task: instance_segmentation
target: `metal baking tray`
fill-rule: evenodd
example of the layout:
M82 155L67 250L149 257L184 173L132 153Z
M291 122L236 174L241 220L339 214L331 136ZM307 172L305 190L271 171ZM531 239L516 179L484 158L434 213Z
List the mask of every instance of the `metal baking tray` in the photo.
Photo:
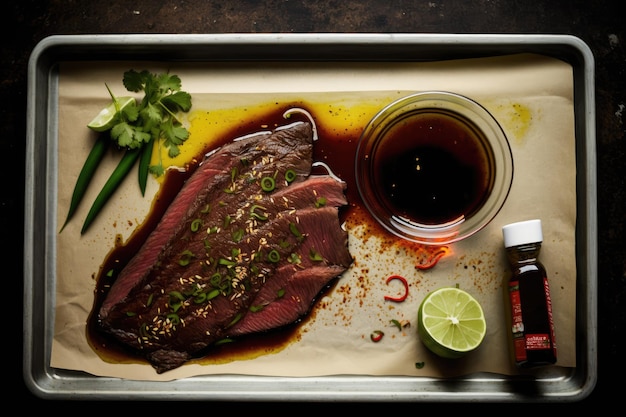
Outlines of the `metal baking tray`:
M58 35L43 39L32 51L28 68L28 94L25 190L24 283L24 341L23 374L26 384L36 396L47 399L130 400L332 401L384 402L388 401L441 402L574 402L586 398L595 386L597 378L597 287L597 244L594 58L584 41L570 35L426 34L326 34L113 35ZM53 188L55 162L51 155L57 140L58 63L64 61L146 60L203 61L429 61L496 56L515 53L538 53L566 61L573 67L575 110L577 218L576 232L577 302L576 310L577 348L576 367L562 373L530 378L484 374L448 379L424 377L377 377L348 375L298 378L219 375L190 378L168 382L145 382L93 376L86 373L53 369L49 364L54 326L55 289L55 233L50 231L53 220L48 209L57 201L49 191Z

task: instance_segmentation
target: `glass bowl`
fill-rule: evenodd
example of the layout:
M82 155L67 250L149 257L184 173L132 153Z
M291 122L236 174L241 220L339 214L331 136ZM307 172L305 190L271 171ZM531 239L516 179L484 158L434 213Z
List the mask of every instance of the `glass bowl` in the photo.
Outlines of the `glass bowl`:
M357 146L355 166L357 187L364 204L371 214L385 229L402 238L422 244L444 245L464 239L483 229L498 213L507 199L513 181L513 158L507 137L494 117L482 105L467 97L446 91L433 91L413 94L394 101L377 113L364 129Z

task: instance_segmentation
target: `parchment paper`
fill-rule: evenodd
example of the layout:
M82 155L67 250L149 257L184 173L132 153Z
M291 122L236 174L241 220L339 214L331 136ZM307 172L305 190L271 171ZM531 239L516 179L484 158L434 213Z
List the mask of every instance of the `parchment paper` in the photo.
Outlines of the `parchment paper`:
M558 367L576 367L576 268L575 264L576 178L572 68L564 62L539 55L522 54L502 57L423 63L221 63L62 63L60 67L59 98L57 232L63 224L74 184L95 137L85 126L110 100L104 84L108 84L117 95L128 95L121 82L123 73L130 68L178 74L183 82L183 90L192 93L193 107L185 123L193 125L194 119L210 112L298 98L319 110L320 103L336 103L333 111L317 111L318 123L334 124L339 129L362 129L374 112L398 97L417 91L446 90L469 96L486 107L502 126L510 142L514 159L514 179L511 192L501 212L485 229L464 241L449 246L450 251L432 270L415 270L419 255L392 241L368 238L357 222L346 222L354 265L341 277L336 287L319 301L313 317L298 330L296 341L275 352L225 363L191 363L158 376L148 364L106 362L87 344L86 322L93 305L95 280L99 267L116 242L124 242L145 217L161 184L151 177L145 197L141 197L136 184L136 176L130 175L89 231L81 237L80 228L91 203L120 156L109 152L72 222L57 236L55 325L51 359L51 367L84 371L90 374L142 380L168 380L203 374L234 374L284 376L311 376L344 374L371 375L448 376L487 372L509 375L520 373L510 363L502 284L508 268L504 255L501 227L507 223L534 218L542 218L544 241L540 258L549 273L558 348ZM424 295L438 287L458 285L481 301L487 320L487 335L480 348L461 360L440 360L426 350L417 337L416 311ZM395 292L384 280L391 274L403 274L411 284L408 299L401 304L385 302L382 296ZM383 329L386 335L380 343L373 343L369 336L374 329ZM408 321L412 324L401 331L389 323L391 319Z

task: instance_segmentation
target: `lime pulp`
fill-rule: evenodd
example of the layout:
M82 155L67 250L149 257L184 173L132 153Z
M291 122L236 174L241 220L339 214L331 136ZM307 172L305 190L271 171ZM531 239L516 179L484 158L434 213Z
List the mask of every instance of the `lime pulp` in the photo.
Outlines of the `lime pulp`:
M421 341L430 351L443 358L459 358L478 348L484 339L486 332L486 322L482 308L477 300L468 293L458 288L452 287L443 287L428 294L421 303L418 312L418 334Z
M103 132L112 128L118 120L118 113L115 102L111 102L108 106L104 108L88 123L87 127L97 132ZM126 96L122 97L116 98L120 111L127 106L135 103L135 98Z

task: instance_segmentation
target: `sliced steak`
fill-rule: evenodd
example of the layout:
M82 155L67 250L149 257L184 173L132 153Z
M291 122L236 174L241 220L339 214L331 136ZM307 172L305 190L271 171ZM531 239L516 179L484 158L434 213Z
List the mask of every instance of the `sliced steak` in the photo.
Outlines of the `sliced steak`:
M126 345L142 353L159 373L178 367L220 339L275 328L297 320L309 311L317 295L333 279L345 271L352 262L347 243L347 234L339 224L338 207L346 204L345 184L327 176L310 176L312 161L312 130L310 124L298 122L276 130L268 135L259 134L239 139L207 156L184 186L142 248L120 273L99 310L98 321L102 329Z
M150 234L143 246L122 271L111 288L99 311L100 320L105 318L116 303L123 303L133 288L140 286L147 276L148 271L157 264L157 260L171 241L176 240L184 228L189 226L190 218L194 218L196 212L204 210L207 204L218 203L227 196L222 192L232 185L233 175L242 176L249 173L266 159L270 159L276 156L289 156L294 170L298 175L296 181L300 180L308 175L312 158L312 136L310 124L296 123L271 134L262 133L248 136L232 142L209 155L200 165L186 183L168 209L154 232ZM223 206L228 204L222 201Z
M316 297L334 279L339 276L345 271L344 267L332 265L330 266L313 266L303 270L290 268L286 266L277 271L276 275L262 290L255 300L250 310L243 319L232 327L228 332L228 336L235 337L254 333L265 332L295 323L308 314L316 301Z
M313 206L320 207L326 206L339 207L347 204L345 193L346 186L345 182L340 182L329 176L325 175L311 175L304 181L292 185L269 195L267 199L271 200L273 204L281 205L285 208L301 208Z
M346 232L337 232L341 229L335 207L317 211L316 215L300 216L299 227L307 231L307 236L298 249L290 254L289 261L282 264L266 282L254 299L249 312L227 332L229 336L240 336L245 334L270 330L296 322L308 313L316 300L316 296L335 278L342 274L352 264L352 259L347 250L348 237Z

